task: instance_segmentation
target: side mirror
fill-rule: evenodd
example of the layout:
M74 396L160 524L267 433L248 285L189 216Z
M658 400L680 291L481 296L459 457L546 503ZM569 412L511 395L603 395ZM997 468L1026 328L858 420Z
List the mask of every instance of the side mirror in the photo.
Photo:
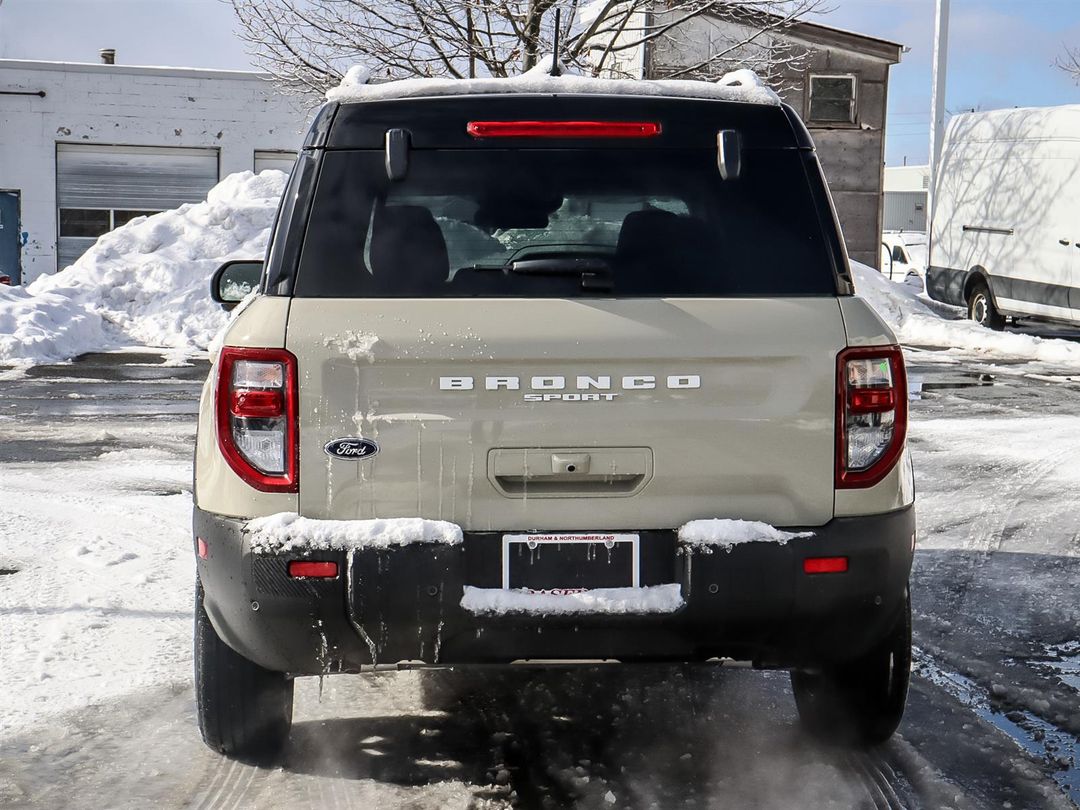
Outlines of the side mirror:
M258 288L263 270L263 260L234 260L225 263L215 271L211 279L210 288L211 299L227 310L231 310L253 290Z

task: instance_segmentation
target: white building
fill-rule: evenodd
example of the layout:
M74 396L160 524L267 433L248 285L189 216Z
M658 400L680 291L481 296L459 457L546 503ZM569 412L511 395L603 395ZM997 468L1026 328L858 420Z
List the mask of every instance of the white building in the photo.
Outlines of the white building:
M0 58L0 272L24 283L67 266L93 243L96 237L136 216L202 200L218 179L239 170L290 169L311 113L301 102L278 93L262 74L235 71L10 60Z
M930 180L928 165L910 166L886 167L884 179L884 208L883 231L906 231L927 232L927 220L928 193Z

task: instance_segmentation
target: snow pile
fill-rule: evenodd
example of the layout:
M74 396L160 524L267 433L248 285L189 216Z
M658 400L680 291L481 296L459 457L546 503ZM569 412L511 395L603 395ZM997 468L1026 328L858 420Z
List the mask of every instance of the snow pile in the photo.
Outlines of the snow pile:
M209 279L218 266L230 259L262 257L287 175L274 169L256 175L250 171L230 175L209 192L207 201L137 219L101 237L88 252L61 273L40 277L21 291L6 291L0 297L0 362L21 364L68 359L88 351L105 350L130 343L187 350L205 349L228 321L228 314L209 299Z
M293 513L279 513L271 516L250 520L245 529L250 534L252 551L265 554L290 552L297 550L332 550L382 549L413 544L432 544L455 545L462 543L462 529L455 524L443 521L409 518L363 520L326 520L305 518Z
M454 79L442 78L412 78L376 84L371 83L372 72L364 66L355 66L349 69L339 86L327 92L327 99L336 102L360 102L412 97L508 93L638 95L700 98L779 106L780 98L752 70L739 70L724 76L715 83L690 80L642 80L593 78L576 74L564 67L560 76L550 76L552 59L550 55L540 60L537 66L520 75L507 78Z
M684 605L680 585L676 583L636 588L632 587L587 590L563 594L542 593L515 589L464 587L464 594L460 604L463 609L475 615L529 614L534 615L619 614L644 614L673 613Z
M893 331L902 344L914 346L943 347L986 358L1023 359L1061 366L1080 366L1080 344L1057 339L1049 339L1010 332L996 332L959 316L955 309L923 299L911 287L891 282L874 269L852 261L852 267L858 294L872 306Z
M800 532L796 533L783 531L763 522L728 519L691 520L678 529L678 540L684 545L706 549L721 548L729 552L735 545L758 542L785 544L792 539L812 536L813 532Z
M7 287L0 284L0 361L11 360L63 361L94 347L106 346L110 341L103 318L65 295L55 292L32 295L22 287Z

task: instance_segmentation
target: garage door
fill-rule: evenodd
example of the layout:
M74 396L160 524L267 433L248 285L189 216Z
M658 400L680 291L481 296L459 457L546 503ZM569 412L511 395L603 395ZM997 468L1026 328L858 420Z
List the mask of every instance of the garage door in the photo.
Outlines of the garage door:
M218 182L218 153L216 149L113 146L75 144L57 144L57 197L59 230L58 251L58 270L68 266L92 245L98 236L136 217L177 207L181 204L202 201L211 187Z
M256 150L254 154L254 172L259 173L267 169L277 169L287 174L291 172L296 159L296 152L265 150Z

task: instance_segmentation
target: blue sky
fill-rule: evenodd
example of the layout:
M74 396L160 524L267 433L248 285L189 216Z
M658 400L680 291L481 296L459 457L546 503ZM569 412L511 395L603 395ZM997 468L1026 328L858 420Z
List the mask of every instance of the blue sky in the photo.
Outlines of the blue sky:
M98 48L116 47L121 63L160 64L242 69L250 67L243 45L236 37L231 8L221 0L0 0L0 57L97 62ZM1067 43L1080 48L1080 0L953 0L947 108L951 111L1080 103L1080 87L1053 65ZM887 157L889 165L926 161L934 0L827 0L835 9L821 20L827 24L890 39L911 47L901 64L893 69L890 93Z

